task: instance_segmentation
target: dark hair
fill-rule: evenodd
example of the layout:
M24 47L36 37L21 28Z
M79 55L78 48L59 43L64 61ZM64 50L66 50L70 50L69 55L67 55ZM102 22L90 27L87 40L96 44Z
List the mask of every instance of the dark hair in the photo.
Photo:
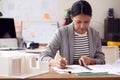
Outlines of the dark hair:
M73 17L80 14L84 14L87 15L92 16L92 10L91 6L87 1L83 0L80 0L76 2L72 5L71 10L71 14Z

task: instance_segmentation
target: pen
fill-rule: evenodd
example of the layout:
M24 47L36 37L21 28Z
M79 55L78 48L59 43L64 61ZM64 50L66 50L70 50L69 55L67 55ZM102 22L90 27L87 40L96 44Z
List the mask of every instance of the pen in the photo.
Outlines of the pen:
M54 58L56 60L62 59L62 57L58 51Z
M58 73L65 73L72 74L74 72L70 71L58 71Z
M66 59L62 56L60 55L59 51L58 51L55 56L54 59L58 61L60 61L61 64L60 65L61 68L66 69L67 67L67 63Z
M70 71L63 71L66 73L72 74L72 72Z
M86 64L84 67L89 70L93 70L90 68L89 68Z
M72 74L72 71L62 71L65 73Z

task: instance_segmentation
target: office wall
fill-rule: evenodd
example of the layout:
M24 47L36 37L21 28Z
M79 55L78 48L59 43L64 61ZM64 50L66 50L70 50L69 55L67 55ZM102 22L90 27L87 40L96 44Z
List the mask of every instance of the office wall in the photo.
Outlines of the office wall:
M87 0L91 5L93 9L93 15L92 20L90 25L95 28L95 29L99 31L101 37L103 38L104 36L104 20L107 16L108 9L110 8L114 8L115 13L115 17L119 18L120 17L120 13L119 6L120 0ZM17 21L21 21L26 20L24 21L29 20L41 20L54 21L58 21L60 23L63 19L65 16L66 12L65 10L69 8L70 8L73 3L74 2L78 0L57 0L57 5L56 7L58 8L55 8L56 10L56 16L57 17L48 19L36 18L27 18L27 16L23 18L20 17L18 18L15 17L16 22ZM2 0L0 0L0 9L1 11L3 8L3 3L2 5L1 1L4 1ZM10 0L13 1L17 1L15 0ZM29 1L33 1L34 0L29 0ZM5 1L9 1L7 0L5 0ZM21 4L20 8L22 6ZM27 9L24 10L27 11ZM21 0L17 0L20 1L21 1ZM25 7L25 2L24 5ZM24 0L22 0L23 2ZM24 1L26 1L28 0L26 0ZM26 4L28 4L27 2ZM36 7L38 7L37 5ZM54 11L54 7L53 9ZM39 10L38 11L39 13ZM18 23L17 24L18 26Z
M115 17L118 18L120 18L120 8L119 10L120 5L119 7L120 0L88 0L91 4L93 8L93 19L91 25L99 31L102 38L103 38L104 34L104 20L107 16L109 7L110 8L114 8L115 13Z
M120 0L85 0L88 1L90 3L93 9L93 13L92 20L90 25L95 28L95 29L99 31L101 37L104 38L104 20L107 16L108 10L110 8L114 8L115 13L115 17L118 18L120 18L120 8L119 10L120 6L120 3L119 5L120 1ZM74 1L78 1L76 0L60 0L60 2L59 7L60 11L59 15L60 15L58 19L59 21L64 17L65 13L64 9L65 11L65 9L70 7ZM60 6L61 3L63 5Z

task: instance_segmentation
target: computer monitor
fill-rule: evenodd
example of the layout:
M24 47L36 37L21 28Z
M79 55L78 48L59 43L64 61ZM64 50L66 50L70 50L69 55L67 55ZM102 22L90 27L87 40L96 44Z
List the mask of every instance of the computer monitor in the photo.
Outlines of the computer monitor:
M14 20L13 18L0 18L0 49L3 48L16 48L18 46L17 43L16 33L15 29Z

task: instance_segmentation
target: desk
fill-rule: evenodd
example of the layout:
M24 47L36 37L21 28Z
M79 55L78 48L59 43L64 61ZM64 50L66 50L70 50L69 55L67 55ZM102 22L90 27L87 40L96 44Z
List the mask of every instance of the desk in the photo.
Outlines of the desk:
M50 68L50 69L49 73L43 74L36 76L25 79L28 80L120 80L120 76L116 75L98 75L84 76L79 76L72 74L59 74L54 71ZM7 79L15 80L19 80L19 79L4 77L0 77L0 80L6 79L9 80Z

